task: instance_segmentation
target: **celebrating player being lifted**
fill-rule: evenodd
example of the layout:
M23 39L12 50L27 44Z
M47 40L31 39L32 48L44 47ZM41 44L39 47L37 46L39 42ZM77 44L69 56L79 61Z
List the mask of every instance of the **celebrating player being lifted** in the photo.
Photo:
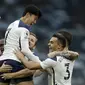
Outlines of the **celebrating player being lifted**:
M5 39L4 50L3 54L0 58L0 66L2 65L5 60L5 64L11 65L13 67L11 72L15 72L20 70L24 68L24 67L21 63L20 61L14 53L15 50L18 49L16 50L21 50L21 52L25 55L26 55L27 58L33 61L40 62L39 58L33 54L29 48L29 43L28 45L29 37L28 38L30 30L31 29L31 25L35 24L37 20L41 17L41 12L39 8L33 5L30 5L26 7L21 18L20 19L15 21L9 25L5 34ZM0 85L8 85L10 81L11 80L5 80L1 78L3 77L0 77ZM23 79L21 80L22 79L17 79L19 85L20 82L20 84L21 85L21 82L25 81L25 79L26 79L27 82L27 78L25 78ZM29 76L28 79L28 81L33 79L32 78L32 77ZM27 84L25 83L24 83L25 85ZM2 74L1 72L0 74Z
M53 70L51 74L53 75L52 78L52 85L63 85L61 84L66 85L71 85L71 80L73 68L75 59L77 58L79 54L77 52L69 51L67 50L69 49L67 49L71 42L72 41L68 41L70 40L72 35L65 33L64 35L63 32L59 32L55 34L54 34L50 40L48 44L49 48L49 52L53 52L57 51L56 54L58 56L51 57L53 58L48 58L42 62L39 62L39 63L31 61L29 62L25 59L23 54L21 52L17 52L15 53L17 56L27 68L32 69L43 69L41 68L45 69L49 68ZM68 36L71 36L67 38L65 35L65 34ZM59 53L61 53L62 50L62 54L60 56ZM55 53L53 54L48 54L50 55L54 55ZM66 51L67 53L67 54L65 53Z
M2 74L2 78L4 78L4 79L17 79L17 78L20 78L22 80L22 78L27 77L28 78L28 76L30 76L33 77L34 72L35 73L35 70L29 70L28 68L25 68L21 70L16 72L12 72L12 73L4 73ZM34 33L30 32L30 35L29 35L29 43L28 44L29 44L29 47L33 53L33 50L35 49L36 45L38 39L37 38L36 35ZM1 71L3 72L2 70L8 69L6 71L3 71L6 72L6 71L8 72L9 71L10 72L10 69L9 68L12 68L7 66L9 66L4 64L4 66L2 66L3 67ZM29 85L33 85L33 79L30 80L29 81L28 83ZM17 84L18 81L15 82L13 82ZM28 79L27 79L28 82ZM12 69L11 70L12 70Z

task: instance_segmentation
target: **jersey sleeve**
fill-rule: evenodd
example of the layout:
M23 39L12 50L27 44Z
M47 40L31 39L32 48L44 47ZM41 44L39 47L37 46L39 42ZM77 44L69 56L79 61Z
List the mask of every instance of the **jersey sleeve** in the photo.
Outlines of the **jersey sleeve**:
M29 31L27 29L23 29L20 36L21 36L21 52L29 59L36 62L40 62L39 57L34 55L29 48Z
M44 69L46 69L50 67L54 67L56 65L56 61L53 60L49 58L48 58L42 62L40 62L41 67Z

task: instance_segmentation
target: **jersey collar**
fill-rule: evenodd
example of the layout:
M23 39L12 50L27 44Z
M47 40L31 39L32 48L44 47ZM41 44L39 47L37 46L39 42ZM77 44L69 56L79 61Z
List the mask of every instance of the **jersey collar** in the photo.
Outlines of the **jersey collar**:
M23 21L20 20L19 25L19 27L23 27L30 31L31 31L31 26L29 25L24 24Z

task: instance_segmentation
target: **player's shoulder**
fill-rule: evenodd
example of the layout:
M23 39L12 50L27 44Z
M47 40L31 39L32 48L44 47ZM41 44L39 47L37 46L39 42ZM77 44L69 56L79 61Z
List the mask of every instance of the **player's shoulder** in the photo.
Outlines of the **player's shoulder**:
M19 31L19 29L22 30L20 29L25 30L31 31L29 30L31 30L31 26L26 24L22 21L21 20L17 20L13 22L8 26L8 28L12 28L11 27L16 29L16 27Z
M57 61L57 58L55 57L51 58L47 58L46 61L50 61L55 62Z
M54 57L48 58L54 61L56 61L61 58L63 57L61 56L56 56Z
M57 57L56 56L52 58L48 58L54 61L57 61Z
M8 29L11 28L17 28L19 23L19 20L17 20L11 23L10 24L8 27Z

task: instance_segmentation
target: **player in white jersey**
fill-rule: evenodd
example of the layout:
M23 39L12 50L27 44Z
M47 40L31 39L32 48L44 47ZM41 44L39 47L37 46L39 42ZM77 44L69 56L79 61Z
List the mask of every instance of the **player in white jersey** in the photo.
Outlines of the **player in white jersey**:
M20 20L17 20L10 24L7 29L5 36L5 42L3 55L0 57L0 66L2 65L5 60L7 65L8 64L12 66L13 68L11 72L15 72L20 70L24 68L24 67L21 63L19 59L18 59L14 53L15 50L21 50L21 52L25 55L26 55L27 58L33 61L40 62L39 58L33 54L29 48L29 46L28 42L29 38L28 38L31 27L31 25L35 24L37 20L41 17L41 12L39 8L33 5L28 5L30 6L27 6L23 13L23 15ZM11 81L9 80L5 80L0 77L0 85L9 85L7 84ZM31 80L33 78L27 78ZM0 74L2 74L1 72ZM22 82L21 80L20 82ZM24 84L26 85L26 83Z
M61 66L62 69L60 69L60 71L58 70L59 71L57 74L58 75L58 78L57 79L58 81L61 81L59 82L59 85L71 85L71 76L72 76L73 66L74 66L75 59L77 59L79 55L79 54L76 52L75 53L71 53L71 55L70 54L68 54L69 56L66 56L67 54L63 52L64 54L63 55L65 54L65 58L67 58L67 59L64 59L62 60L62 58L59 58L59 62L61 62L61 63L59 63L59 65L57 69L59 69L59 66ZM68 48L69 48L70 45L72 40L72 35L69 32L66 32L66 31L60 31L58 33L62 34L65 38L66 39L66 47L64 48L64 50L70 53ZM57 54L57 51L55 51L48 54L51 58L56 57ZM64 79L63 78L59 78L61 74L58 73L62 73L63 75L66 75L66 77L64 77ZM67 73L65 74L65 69ZM76 54L76 56L74 54ZM67 59L69 59L68 61ZM64 67L63 65L65 65ZM62 54L62 52L61 53ZM69 57L69 56L71 56ZM65 81L65 80L67 80ZM71 51L72 52L72 51ZM66 68L65 68L66 67ZM60 80L61 79L61 80Z
M53 76L52 81L53 81L51 85L71 85L71 79L74 63L74 62L71 58L71 60L66 59L71 56L63 57L65 56L57 56L52 58L48 58L44 61L39 63L31 61L29 62L24 58L23 54L18 53L18 55L16 52L16 54L18 57L23 63L27 68L32 69L39 69L44 68L42 69L52 68L53 70L53 74L52 72ZM63 50L68 51L66 48L67 45L65 37L59 33L56 34L54 34L50 40L48 44L49 46L49 52L57 51L61 52L59 51L65 51ZM76 56L78 56L77 54Z
M26 68L24 69L16 72L10 73L3 73L2 76L4 79L8 79L19 78L27 77L28 76L34 76L32 75L36 72L34 70L30 70ZM30 31L29 40L29 44L28 42L29 46L29 47L31 50L32 51L35 49L37 41L38 40L35 34L31 32ZM9 71L13 69L8 65L3 64L0 69L0 72L11 72ZM28 84L31 85L33 85L33 80L29 80ZM17 83L13 81L13 82L10 83ZM3 42L3 44L4 44L4 43ZM23 79L21 79L21 80L22 80ZM28 79L27 78L27 80L28 80Z

